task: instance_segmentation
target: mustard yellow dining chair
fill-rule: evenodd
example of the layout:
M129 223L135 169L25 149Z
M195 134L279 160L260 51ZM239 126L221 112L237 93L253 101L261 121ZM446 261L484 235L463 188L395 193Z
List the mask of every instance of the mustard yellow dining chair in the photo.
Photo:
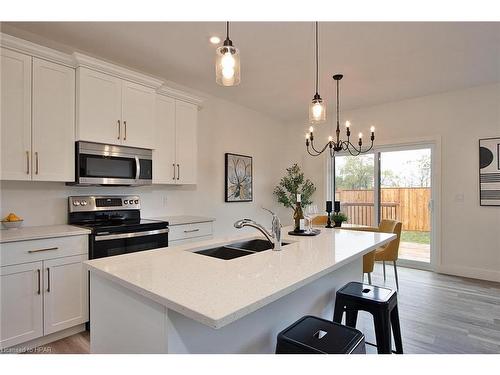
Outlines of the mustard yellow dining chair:
M322 225L323 226L327 224L327 216L325 215L320 215L322 216L318 216L314 218L313 217L312 224L314 226L318 226Z
M363 227L343 228L350 230L379 232L396 234L397 238L385 245L367 254L363 258L363 272L368 274L368 280L371 285L371 272L373 272L375 261L383 261L384 282L386 279L385 261L392 261L394 266L396 286L399 291L399 286L396 261L397 263L398 257L399 247L402 228L402 223L394 220L382 219L378 227Z

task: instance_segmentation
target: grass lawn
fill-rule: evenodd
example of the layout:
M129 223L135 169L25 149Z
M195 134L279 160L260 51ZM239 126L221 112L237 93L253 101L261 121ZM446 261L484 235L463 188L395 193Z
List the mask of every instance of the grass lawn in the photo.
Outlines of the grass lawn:
M407 231L406 231L403 231L401 235L401 241L404 242L410 242L424 244L430 244L430 232Z

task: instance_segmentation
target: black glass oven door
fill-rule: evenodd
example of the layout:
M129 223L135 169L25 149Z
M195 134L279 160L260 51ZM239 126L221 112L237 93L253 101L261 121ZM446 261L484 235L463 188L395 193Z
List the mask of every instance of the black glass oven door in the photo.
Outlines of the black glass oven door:
M153 234L135 237L121 238L109 238L114 235L96 236L92 244L90 254L90 259L94 259L111 256L124 254L153 249L160 248L168 246L168 232L163 233Z

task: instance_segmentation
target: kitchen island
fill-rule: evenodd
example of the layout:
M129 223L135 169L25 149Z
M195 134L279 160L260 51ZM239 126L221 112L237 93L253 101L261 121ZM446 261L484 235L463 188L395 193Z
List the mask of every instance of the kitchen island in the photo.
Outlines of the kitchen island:
M274 353L277 333L302 316L309 314L332 319L335 291L348 281L362 281L362 256L395 238L394 234L330 229L322 228L320 235L313 237L286 236L290 228L283 228L283 242L290 242L280 251L267 250L229 260L219 259L195 253L201 250L249 239L263 238L250 230L243 230L247 235L236 235L189 244L87 261L90 272L90 340L92 353Z

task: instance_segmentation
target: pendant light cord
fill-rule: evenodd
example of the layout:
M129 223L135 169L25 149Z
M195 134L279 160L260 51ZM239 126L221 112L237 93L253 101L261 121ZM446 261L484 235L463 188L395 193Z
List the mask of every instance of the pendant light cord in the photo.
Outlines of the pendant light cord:
M318 94L318 74L319 70L318 55L318 22L315 22L315 37L316 43L315 41L316 53L316 94Z
M226 39L229 39L229 21L227 21L226 24Z
M337 129L339 129L339 123L340 105L339 86L339 80L336 81L337 85L336 89L337 97Z

